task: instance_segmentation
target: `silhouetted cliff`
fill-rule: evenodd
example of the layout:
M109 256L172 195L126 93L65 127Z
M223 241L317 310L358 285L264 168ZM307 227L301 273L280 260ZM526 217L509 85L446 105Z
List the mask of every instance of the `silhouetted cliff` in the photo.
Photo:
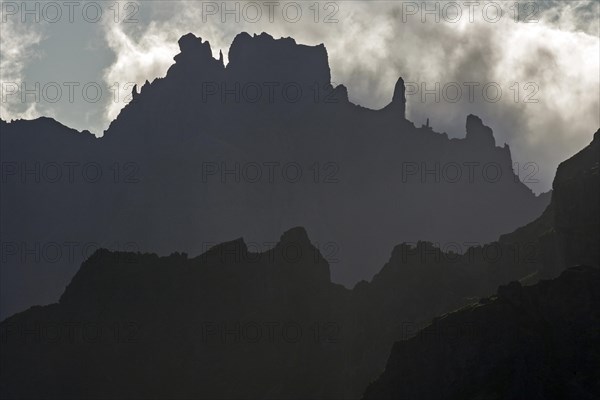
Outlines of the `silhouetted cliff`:
M251 36L243 32L232 42L227 65L212 56L211 44L189 33L179 40L181 52L164 77L134 88L132 99L99 140L73 131L50 120L2 122L0 137L4 170L0 224L4 242L10 246L2 262L0 318L34 305L55 302L79 266L97 247L167 254L175 249L201 255L210 243L222 243L240 235L263 248L291 226L304 226L321 249L326 247L333 281L350 286L374 276L395 244L420 239L439 244L460 243L462 252L472 243L487 243L539 216L548 204L547 196L536 196L514 175L509 147L496 147L491 129L474 115L467 118L465 139L453 139L428 127L417 128L406 117L405 83L399 78L387 107L373 111L348 102L347 88L332 85L325 46L302 46L290 38L276 39L266 34ZM54 246L58 246L62 256L53 259Z
M474 259L489 261L478 264L485 273L474 280L475 275L455 275L459 283L450 287L464 293L460 288L471 282L478 293L485 293L494 284L499 285L517 278L524 284L530 284L544 278L561 276L551 281L543 281L532 287L522 287L518 281L499 288L497 298L483 300L462 310L439 318L413 338L395 343L383 375L369 386L365 394L366 399L406 398L431 399L520 399L525 398L548 399L594 399L600 397L600 318L600 297L597 290L600 281L598 236L600 232L599 205L600 176L599 171L600 135L597 131L590 145L560 165L553 184L552 202L540 218L487 246L503 256L490 260L485 249ZM592 267L573 267L583 262L589 263ZM445 275L437 272L434 281Z
M543 266L539 272L542 278L556 277L566 267L580 264L599 265L600 251L598 244L600 240L600 211L598 205L600 201L600 131L596 131L590 145L559 165L554 181L551 202L540 218L508 235L501 236L500 243L521 243L528 242L536 245L539 261Z

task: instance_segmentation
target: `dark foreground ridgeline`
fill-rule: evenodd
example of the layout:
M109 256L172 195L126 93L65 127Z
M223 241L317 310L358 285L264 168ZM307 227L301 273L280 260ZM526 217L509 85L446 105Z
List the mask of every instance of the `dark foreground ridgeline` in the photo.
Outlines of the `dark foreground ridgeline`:
M301 227L288 230L272 249L255 254L242 239L224 243L193 259L177 252L165 258L150 254L97 251L80 268L57 304L31 308L1 322L0 390L6 398L330 398L359 398L367 387L366 398L518 399L525 392L530 399L591 399L598 395L599 350L598 345L598 268L568 266L597 259L598 211L598 154L600 134L596 132L593 143L558 168L551 205L539 219L487 246L471 248L465 255L445 253L426 242L396 245L388 262L370 282L362 281L351 290L331 282L329 265ZM501 257L488 258L492 251Z

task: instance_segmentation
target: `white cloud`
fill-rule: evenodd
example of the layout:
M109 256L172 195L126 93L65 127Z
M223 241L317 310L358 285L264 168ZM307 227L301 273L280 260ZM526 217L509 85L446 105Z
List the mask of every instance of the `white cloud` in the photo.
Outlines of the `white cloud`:
M173 62L173 56L178 53L177 39L170 32L158 28L156 22L152 22L145 33L137 40L124 30L122 25L112 23L106 24L105 38L109 47L117 55L114 63L104 71L104 80L111 86L118 82L120 88L127 87L127 83L136 83L139 87L147 80L162 76ZM105 115L107 125L116 117L124 105L122 101L116 102L112 101L108 103Z
M5 120L9 120L22 118L29 119L40 116L36 102L23 103L19 94L11 94L16 86L20 87L24 79L24 71L28 63L34 62L40 57L39 45L44 37L37 26L21 24L7 17L7 20L0 23L0 35L2 42L0 48L0 117Z

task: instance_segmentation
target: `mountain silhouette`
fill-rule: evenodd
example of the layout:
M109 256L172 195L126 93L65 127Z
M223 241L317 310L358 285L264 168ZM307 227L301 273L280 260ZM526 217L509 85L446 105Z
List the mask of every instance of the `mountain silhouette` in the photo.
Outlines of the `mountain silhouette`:
M506 281L521 276L522 284L531 284L542 278L556 278L543 281L531 287L523 287L518 281L499 288L496 296L439 318L413 338L395 343L384 373L368 387L364 399L418 398L423 399L519 399L526 398L549 399L591 399L600 397L599 311L600 303L597 287L600 282L600 254L598 246L600 239L600 129L590 145L559 165L553 184L552 201L541 217L514 232L501 237L497 246L506 255L520 254L521 263L509 263L510 257L498 258L493 275L496 281ZM584 263L590 264L563 270L568 267Z
M350 103L346 87L332 83L325 46L301 46L292 39L240 33L230 47L228 64L212 56L211 44L189 33L179 40L180 51L165 77L134 88L131 100L100 138L70 129L50 119L0 121L1 156L3 161L1 223L3 245L0 318L35 305L55 302L80 265L98 248L168 254L175 249L192 254L203 254L210 246L242 236L260 253L269 249L283 230L302 225L330 263L332 280L350 287L360 280L369 280L386 261L390 247L419 238L436 244L459 243L461 253L474 243L488 243L538 217L550 202L549 194L536 196L515 176L509 146L497 147L491 130L476 115L466 117L466 136L458 140L427 126L417 127L407 119L404 80L398 79L389 105L378 111Z
M437 398L440 390L458 398L487 394L509 398L521 389L530 394L543 387L545 396L598 393L592 378L598 361L597 340L597 266L564 270L582 260L594 260L599 249L588 245L590 238L575 245L585 227L591 235L598 226L598 156L600 135L597 131L591 144L558 167L551 204L540 218L488 245L471 247L463 254L445 251L428 242L404 243L395 247L387 263L370 282L361 281L351 290L332 282L329 264L302 227L287 230L270 250L255 252L243 238L223 243L192 259L182 252L163 257L148 253L99 250L83 263L57 304L33 307L1 322L0 389L6 397L80 398L85 397L118 398L359 398L367 387L366 398L399 397ZM514 373L531 361L537 378L516 381ZM555 281L543 281L529 289L511 281L530 284L561 274ZM439 319L433 318L466 307L461 311ZM458 367L441 361L447 355ZM481 299L498 291L497 299ZM545 359L540 354L546 348L550 352ZM406 369L416 368L406 379ZM467 334L452 328L468 328Z
M570 268L553 280L544 280L532 286L524 287L517 282L499 288L497 295L436 319L413 339L395 343L384 374L367 389L364 399L483 399L596 399L600 394L600 350L598 345L600 328L600 296L597 289L600 284L600 267L581 266Z

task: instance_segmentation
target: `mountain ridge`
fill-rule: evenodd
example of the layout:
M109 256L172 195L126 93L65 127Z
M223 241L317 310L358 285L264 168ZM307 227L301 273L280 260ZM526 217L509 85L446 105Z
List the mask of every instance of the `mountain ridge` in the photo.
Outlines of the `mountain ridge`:
M207 243L221 243L241 235L253 243L270 243L291 226L304 226L314 241L330 249L332 280L350 287L360 280L370 279L387 260L391 247L417 238L435 243L469 243L489 243L540 215L550 200L545 196L535 196L514 172L509 146L497 147L484 122L469 116L468 139L453 139L426 126L418 128L405 118L406 104L403 81L397 80L388 106L374 111L347 102L347 88L332 85L325 47L296 45L294 40L240 34L228 66L211 56L207 42L188 34L180 40L183 50L165 77L135 88L134 100L123 109L102 138L86 140L65 128L56 141L47 121L3 123L0 136L2 161L15 169L6 174L3 189L1 226L5 242L30 248L50 243L104 246L133 244L140 251L167 254L176 248L189 254L202 254ZM21 256L18 249L2 262L0 317L36 304L55 302L88 254L49 263ZM302 95L294 102L294 89L302 88ZM258 88L263 96L252 101ZM278 61L283 57L297 63ZM59 167L57 180L52 173Z
M413 338L394 345L384 374L367 388L364 399L418 398L423 399L520 399L524 397L543 399L594 399L600 392L600 387L597 382L599 353L597 348L600 302L596 287L600 282L600 267L576 266L568 269L555 279L541 281L535 285L522 287L517 281L498 288L497 295L436 319Z

